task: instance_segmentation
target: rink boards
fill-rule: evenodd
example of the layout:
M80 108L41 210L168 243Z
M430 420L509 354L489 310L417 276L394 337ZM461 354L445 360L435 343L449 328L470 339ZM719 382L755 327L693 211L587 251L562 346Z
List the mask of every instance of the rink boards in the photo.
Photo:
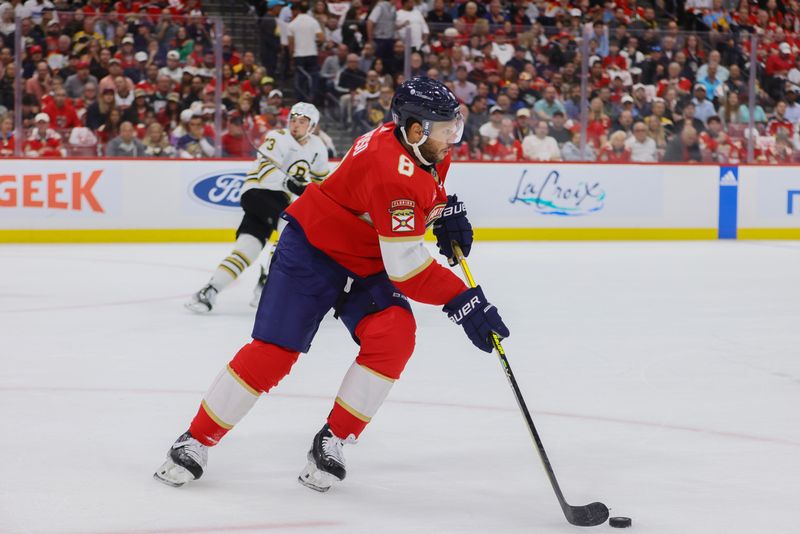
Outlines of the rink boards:
M448 173L447 189L465 202L478 239L490 240L715 239L800 239L800 167L784 166L647 165L488 163L454 163ZM107 242L228 241L242 216L239 206L240 190L252 162L233 160L40 160L6 159L0 172L0 242Z

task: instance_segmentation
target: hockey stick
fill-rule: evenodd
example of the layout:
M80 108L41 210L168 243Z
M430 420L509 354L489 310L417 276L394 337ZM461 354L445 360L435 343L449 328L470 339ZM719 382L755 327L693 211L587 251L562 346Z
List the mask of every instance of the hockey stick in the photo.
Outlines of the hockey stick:
M529 412L497 334L492 333L492 343L496 351L506 376L514 393L518 405L526 421L529 432L536 445L540 458L566 519L570 524L578 526L597 526L608 520L609 510L602 502L595 502L581 506L572 506L566 502L541 440ZM470 288L476 285L459 245L453 241L453 250Z

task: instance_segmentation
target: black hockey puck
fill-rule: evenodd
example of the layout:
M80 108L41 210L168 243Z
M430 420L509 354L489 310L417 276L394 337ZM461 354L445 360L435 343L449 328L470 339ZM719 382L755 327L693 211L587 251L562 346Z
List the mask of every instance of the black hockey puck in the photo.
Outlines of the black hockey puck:
M631 518L625 517L613 517L609 519L609 526L616 528L624 528L631 527L632 523Z

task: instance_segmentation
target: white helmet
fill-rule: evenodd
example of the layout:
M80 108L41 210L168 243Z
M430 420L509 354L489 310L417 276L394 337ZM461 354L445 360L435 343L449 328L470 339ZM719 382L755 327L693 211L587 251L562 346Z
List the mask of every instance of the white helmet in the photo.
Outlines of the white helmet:
M289 116L290 120L295 115L304 116L308 118L310 122L306 136L307 136L313 133L316 127L319 122L320 116L318 109L312 104L304 102L298 102L292 106Z

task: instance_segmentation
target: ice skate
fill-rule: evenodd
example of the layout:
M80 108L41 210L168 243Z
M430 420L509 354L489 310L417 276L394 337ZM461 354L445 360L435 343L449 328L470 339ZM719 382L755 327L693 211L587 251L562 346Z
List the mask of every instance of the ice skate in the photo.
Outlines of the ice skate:
M192 296L189 301L185 303L185 307L191 311L202 314L208 313L212 310L215 303L218 292L219 291L210 284L208 284L194 294Z
M207 464L208 447L198 441L187 431L179 437L169 450L167 454L167 459L153 475L154 479L174 487L180 487L186 483L201 477Z
M325 424L313 439L312 446L307 455L308 463L298 477L298 481L305 486L320 492L327 492L335 482L344 480L346 475L346 467L342 449L345 443L356 443L355 437L352 435L345 439L341 439L333 434L328 424Z
M254 289L253 296L249 306L256 308L258 307L260 300L267 278L267 271L263 265L260 268L260 275L256 286Z

